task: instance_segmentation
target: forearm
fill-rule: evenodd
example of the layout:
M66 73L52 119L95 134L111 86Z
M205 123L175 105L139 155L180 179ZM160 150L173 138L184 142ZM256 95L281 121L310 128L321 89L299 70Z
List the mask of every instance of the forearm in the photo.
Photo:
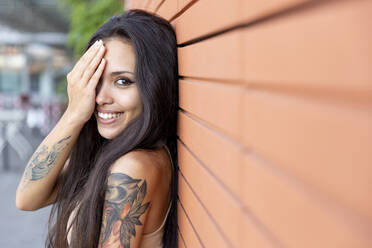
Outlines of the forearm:
M70 153L76 141L83 126L91 117L94 111L96 103L96 88L104 70L106 63L103 57L105 52L105 48L102 41L97 41L79 60L71 71L67 75L67 91L69 99L69 104L66 111L60 120L51 132L43 141L37 149L26 166L25 171L17 189L16 202L17 207L24 210L34 210L53 202L53 197L50 196L56 196L54 189L58 184L58 179L64 164Z
M18 208L26 210L32 210L40 208L48 199L52 193L57 181L57 179L75 143L84 123L74 121L71 115L66 111L54 128L39 146L31 157L26 167L17 189L16 202Z

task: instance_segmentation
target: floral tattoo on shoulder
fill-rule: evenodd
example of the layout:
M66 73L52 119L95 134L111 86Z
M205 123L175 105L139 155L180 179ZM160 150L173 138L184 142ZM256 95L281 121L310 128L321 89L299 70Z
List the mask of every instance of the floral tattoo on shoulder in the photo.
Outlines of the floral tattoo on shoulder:
M136 225L143 225L139 219L144 214L150 203L149 202L142 204L145 197L147 188L145 179L140 186L142 179L135 179L123 173L113 173L109 175L108 180L103 213L102 224L99 244L99 248L115 247L122 248L130 248L130 238L136 236L136 231L135 229Z

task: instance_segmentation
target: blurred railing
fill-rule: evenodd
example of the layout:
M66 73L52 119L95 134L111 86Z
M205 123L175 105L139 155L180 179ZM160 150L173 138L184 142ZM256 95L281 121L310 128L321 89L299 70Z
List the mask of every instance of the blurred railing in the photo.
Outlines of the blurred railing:
M36 105L22 102L22 96L5 96L0 94L0 162L2 169L6 171L13 170L17 170L23 168L36 148L42 140L50 131L54 127L61 115L62 107L60 100L50 100Z
M9 170L9 153L8 146L12 147L16 152L21 160L25 160L29 155L32 151L32 147L30 143L20 130L21 130L22 126L26 125L26 119L27 115L26 111L18 109L14 109L10 110L0 110L0 152L2 159L4 170Z

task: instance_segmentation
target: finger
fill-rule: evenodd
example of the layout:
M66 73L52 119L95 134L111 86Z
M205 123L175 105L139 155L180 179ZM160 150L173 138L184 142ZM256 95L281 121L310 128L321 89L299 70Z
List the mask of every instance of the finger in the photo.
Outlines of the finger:
M106 61L103 57L97 69L94 73L92 77L90 79L88 83L88 87L94 88L95 89L100 78L105 67Z
M102 45L102 41L100 40L98 41L96 41L84 54L79 60L76 64L73 70L74 70L74 75L75 73L77 77L81 77L83 74L85 69L93 57L95 56L99 49Z
M88 66L84 71L82 78L82 82L84 82L88 83L89 80L92 76L96 70L101 61L105 51L105 47L103 46L102 45L94 58L93 58Z
M79 60L75 66L77 76L81 77L87 65L96 54L98 51L98 50L102 44L102 42L100 39L98 42L97 40Z

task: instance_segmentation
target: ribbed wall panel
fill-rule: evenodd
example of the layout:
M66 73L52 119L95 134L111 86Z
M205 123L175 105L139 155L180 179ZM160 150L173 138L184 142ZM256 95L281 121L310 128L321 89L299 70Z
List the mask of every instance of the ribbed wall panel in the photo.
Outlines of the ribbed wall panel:
M364 248L372 247L372 152L372 34L369 27L372 22L372 1L366 0L285 0L281 1L237 0L154 0L138 1L132 0L129 8L144 8L169 20L176 31L178 43L180 100L178 141L179 163L179 247L255 247L305 248L310 247Z

